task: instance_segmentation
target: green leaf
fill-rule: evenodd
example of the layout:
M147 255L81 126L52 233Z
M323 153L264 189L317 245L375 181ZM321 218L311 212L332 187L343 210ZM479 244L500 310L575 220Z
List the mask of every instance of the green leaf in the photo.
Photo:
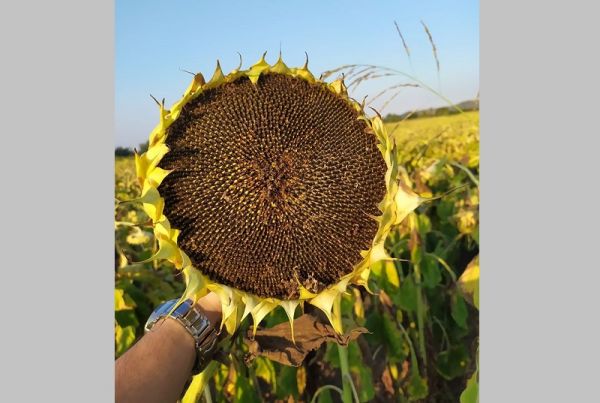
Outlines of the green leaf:
M281 399L286 399L286 401L289 396L293 396L295 399L299 395L297 383L297 368L289 366L280 365L279 374L277 378L277 385L278 387L276 393L277 397Z
M445 221L452 217L454 213L454 202L450 200L446 200L442 199L437 205L436 210L438 217L443 221Z
M274 326L285 322L289 322L289 319L284 309L274 309L267 315L261 325L266 328L270 328Z
M428 254L426 254L423 259L421 266L421 270L423 279L423 285L427 288L433 288L437 286L442 280L441 269L437 260L435 257Z
M432 226L430 218L425 214L419 214L418 217L419 232L420 232L422 238L425 239L425 235L431 231Z
M149 317L152 312L156 307L145 293L135 286L130 284L124 287L126 294L130 296L135 302L137 306L137 311L141 318L145 318Z
M479 403L478 384L478 371L475 371L471 377L467 382L465 390L461 393L460 398L460 403Z
M472 234L471 235L471 236L475 241L477 244L478 246L479 244L479 226L478 223Z
M419 246L421 245L417 244L411 250L411 261L414 265L418 265L420 264L423 257L423 249Z
M389 352L389 358L391 363L396 363L404 361L410 352L410 349L401 331L397 328L395 323L389 314L385 313L383 316L382 324L384 340Z
M386 279L388 283L397 288L400 286L400 280L398 275L398 271L393 261L385 261L384 264L384 271L383 271Z
M126 327L131 326L135 328L139 325L136 315L134 310L121 310L115 312L115 318L118 324L122 327Z
M469 360L468 354L466 349L463 345L451 346L449 350L439 353L436 360L436 369L445 379L450 380L463 375L465 373Z
M399 292L391 295L393 301L399 306L403 309L407 311L415 311L417 306L417 290L412 276L407 276L404 280L400 288Z
M382 261L375 262L371 267L372 273L377 277L378 285L389 293L397 292L397 290L400 285L400 280L398 274L398 269L393 261Z
M238 375L235 386L235 397L233 401L243 403L261 403L261 401L257 394L256 388L252 386L247 378L243 376Z
M275 369L273 364L270 360L263 357L257 357L255 361L256 368L255 369L256 376L261 378L270 385L273 391L276 391L277 377Z
M380 313L376 310L371 310L367 316L366 321L364 326L368 329L370 333L367 333L362 336L372 345L378 345L384 342L383 336L384 334L383 323L383 319Z
M114 293L115 303L114 301L115 307L115 311L132 309L136 307L136 305L132 298L127 294L126 295L125 290L115 288Z
M407 389L409 396L409 400L412 401L423 399L429 395L427 380L423 378L419 375L418 371L412 371L411 377L408 384Z
M333 343L327 343L326 345L325 360L330 364L332 368L340 368L340 364L339 355L337 348L337 344Z
M451 300L451 316L460 327L464 329L468 328L467 324L467 320L468 314L467 307L464 299L457 293L453 293Z
M135 327L132 326L122 327L117 324L115 326L115 340L116 344L115 351L117 358L121 355L134 343L136 338L135 333Z
M218 368L219 364L215 361L211 361L204 370L200 373L194 376L181 401L181 403L193 403L201 401L201 397L205 388L206 387Z
M348 346L348 356L349 368L352 375L355 387L357 391L360 402L367 402L371 400L375 397L375 392L372 377L371 368L366 366L363 361L362 355L359 347L357 343L350 343Z
M354 301L353 297L349 294L342 294L341 303L341 311L344 312L352 312L354 307Z

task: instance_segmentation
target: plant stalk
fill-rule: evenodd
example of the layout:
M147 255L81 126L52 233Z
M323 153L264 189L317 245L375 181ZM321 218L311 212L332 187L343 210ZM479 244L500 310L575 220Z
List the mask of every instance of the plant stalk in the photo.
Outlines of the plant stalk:
M349 368L347 347L337 345L339 358L340 362L340 367L342 375L342 399L343 403L352 403L352 385L350 384L351 380ZM334 320L338 320L341 328L341 296L338 296L334 301L333 308L333 312Z
M348 356L347 347L337 345L340 362L340 367L342 374L342 401L345 403L352 403L352 388L350 384L350 375L349 371Z

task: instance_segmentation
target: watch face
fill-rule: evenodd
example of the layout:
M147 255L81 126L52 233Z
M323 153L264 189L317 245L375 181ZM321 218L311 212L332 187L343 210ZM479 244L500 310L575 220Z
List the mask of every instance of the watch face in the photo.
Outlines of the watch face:
M160 305L154 312L155 313L159 315L166 315L173 307L177 300L169 300Z
M190 310L192 306L192 301L188 299L188 300L185 301L175 309L171 315L172 316L177 317L181 317L187 313Z
M145 326L145 330L148 331L155 322L161 317L165 316L172 308L178 300L174 299L175 300L170 300L163 303L156 308L152 313L148 319Z

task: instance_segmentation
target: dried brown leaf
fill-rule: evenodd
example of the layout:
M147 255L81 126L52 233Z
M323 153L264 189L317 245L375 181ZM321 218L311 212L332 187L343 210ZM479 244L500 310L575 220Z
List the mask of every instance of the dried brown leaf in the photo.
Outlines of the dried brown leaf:
M285 322L267 329L260 329L256 331L256 336L253 340L251 330L244 339L249 348L249 352L245 358L247 364L258 356L262 356L279 363L299 367L309 352L318 349L323 343L332 342L344 346L364 333L369 333L366 328L360 327L349 330L343 335L338 335L324 317L311 314L304 314L294 320L294 334L296 343L293 344L289 322Z

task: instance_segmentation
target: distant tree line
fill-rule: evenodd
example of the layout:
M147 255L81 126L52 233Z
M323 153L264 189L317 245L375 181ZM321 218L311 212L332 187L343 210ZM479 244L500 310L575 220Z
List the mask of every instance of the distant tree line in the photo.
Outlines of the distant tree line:
M115 157L130 157L134 155L134 151L137 151L139 155L140 154L146 151L147 151L149 144L147 140L145 143L141 143L137 148L133 149L129 147L116 146L115 151Z
M435 108L431 108L423 110L408 112L399 115L397 114L389 114L384 117L384 122L391 123L409 119L450 115L459 113L459 111L456 107L460 108L463 112L479 110L479 100L468 100L455 105L457 107L449 106Z

